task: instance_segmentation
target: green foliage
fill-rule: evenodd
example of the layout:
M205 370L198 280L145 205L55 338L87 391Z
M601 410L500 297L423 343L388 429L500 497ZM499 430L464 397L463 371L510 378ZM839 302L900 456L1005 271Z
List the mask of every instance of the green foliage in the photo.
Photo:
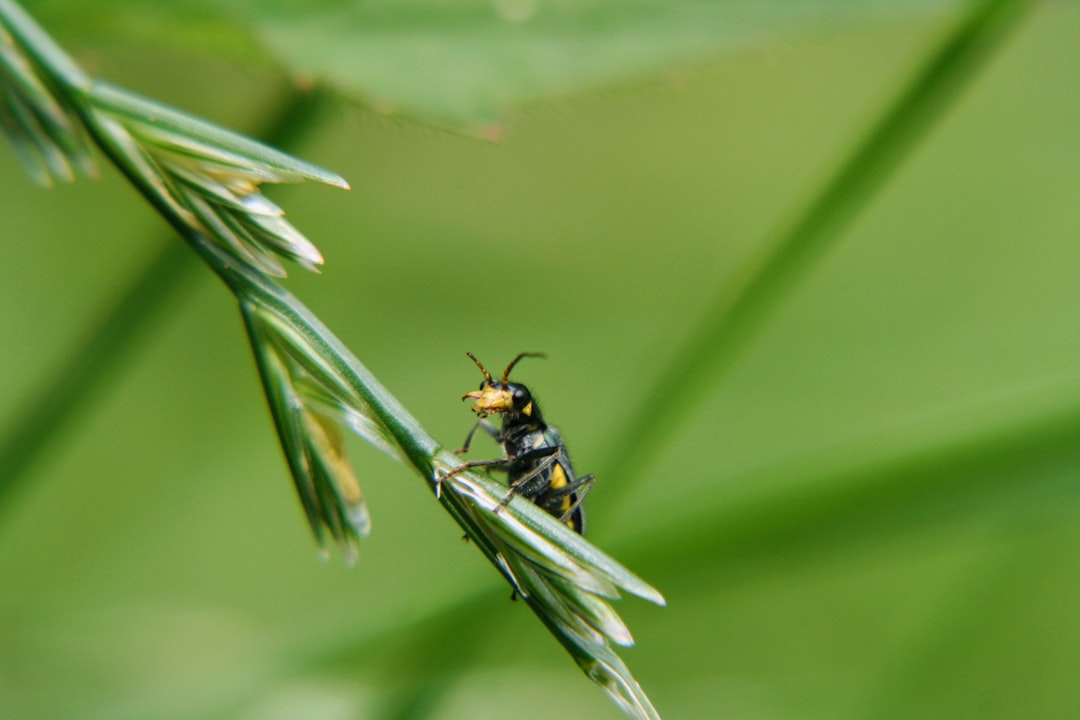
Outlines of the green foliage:
M486 134L512 108L686 68L720 53L741 50L764 41L777 42L794 33L859 23L893 21L951 12L965 5L957 0L909 0L898 3L857 0L805 3L770 0L747 2L688 0L487 0L346 2L342 0L308 3L234 0L209 7L203 2L181 1L150 9L144 3L112 0L112 10L75 13L62 5L50 14L48 2L42 6L43 17L53 27L106 34L130 33L130 25L156 29L163 44L207 44L197 31L212 26L250 37L251 59L262 56L300 77L314 77L341 93L361 100L387 114L403 114L429 122Z

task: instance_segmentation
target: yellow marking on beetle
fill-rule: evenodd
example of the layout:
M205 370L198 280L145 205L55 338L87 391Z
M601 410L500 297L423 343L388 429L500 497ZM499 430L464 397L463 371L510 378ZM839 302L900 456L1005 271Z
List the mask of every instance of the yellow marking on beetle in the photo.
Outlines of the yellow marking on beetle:
M531 402L525 406L522 411L524 415L531 417L533 409L533 403Z
M550 487L557 490L565 487L568 483L565 472L561 464L555 463L552 469ZM566 495L561 502L559 508L562 512L566 512L571 507L571 495ZM576 529L571 519L566 524L572 529Z
M568 483L566 474L561 464L556 462L553 466L550 481L550 487L557 490L565 487ZM566 495L561 502L559 508L564 513L570 509L572 503L570 495ZM572 529L577 530L572 519L565 523Z
M552 467L550 487L554 489L561 489L567 485L567 478L563 467L557 461Z
M559 462L555 462L552 466L550 478L550 488L557 490L565 487L568 483L567 477L564 468ZM564 511L568 510L571 504L571 498L568 496L562 499L560 509ZM534 444L534 448L540 447L546 438L540 436Z

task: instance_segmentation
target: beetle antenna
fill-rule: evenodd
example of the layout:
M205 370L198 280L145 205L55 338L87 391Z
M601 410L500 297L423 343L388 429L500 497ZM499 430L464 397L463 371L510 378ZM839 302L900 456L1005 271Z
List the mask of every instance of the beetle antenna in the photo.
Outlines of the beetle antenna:
M526 357L533 357L544 358L547 356L543 353L533 352L524 352L521 353L513 359L504 372L502 380L503 385L508 384L509 375L513 367L522 359Z
M483 374L487 382L493 382L492 378L488 370L484 366L470 351L465 354L476 364Z

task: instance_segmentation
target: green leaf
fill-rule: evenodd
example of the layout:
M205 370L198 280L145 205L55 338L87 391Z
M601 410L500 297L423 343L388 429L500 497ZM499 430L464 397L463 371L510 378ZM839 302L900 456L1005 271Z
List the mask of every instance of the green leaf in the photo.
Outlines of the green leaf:
M481 132L514 107L538 103L677 70L725 52L737 51L775 40L776 36L804 33L847 24L951 12L965 4L960 0L911 0L894 3L865 0L799 3L776 0L741 2L718 0L452 0L448 2L379 0L359 3L336 0L308 3L232 0L211 11L195 0L155 5L151 12L141 2L110 2L111 12L88 18L79 15L81 31L127 33L130 27L167 26L174 32L161 32L161 42L191 46L195 28L211 25L223 33L240 19L269 57L296 76L316 79L385 113L414 117L430 123ZM62 24L66 19L58 15L50 20Z
M578 2L546 2L542 0L466 0L450 3L338 3L325 5L321 12L266 13L256 20L269 47L292 68L316 76L362 98L385 112L402 112L461 126L495 122L508 110L521 104L541 102L610 85L628 82L759 42L762 36L817 28L838 22L881 16L882 3L850 2L799 4L778 1L757 3L673 0L586 0Z

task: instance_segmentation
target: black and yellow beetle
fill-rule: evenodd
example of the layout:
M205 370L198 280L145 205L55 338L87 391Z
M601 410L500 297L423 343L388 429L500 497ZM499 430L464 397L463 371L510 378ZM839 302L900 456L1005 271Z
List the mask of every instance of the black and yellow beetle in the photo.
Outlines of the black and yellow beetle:
M506 472L508 476L509 491L500 506L504 506L516 495L521 495L581 534L585 534L585 517L582 502L594 483L592 474L579 478L575 474L559 431L544 421L539 406L526 385L509 381L509 373L521 359L527 357L544 357L539 353L520 353L507 367L500 381L495 380L481 362L471 353L467 353L485 376L478 390L467 393L461 398L475 400L472 410L481 417L468 435L458 454L467 452L477 429L483 429L502 445L506 458L468 462L459 469L485 467ZM485 418L495 414L503 416L501 429L495 427Z

